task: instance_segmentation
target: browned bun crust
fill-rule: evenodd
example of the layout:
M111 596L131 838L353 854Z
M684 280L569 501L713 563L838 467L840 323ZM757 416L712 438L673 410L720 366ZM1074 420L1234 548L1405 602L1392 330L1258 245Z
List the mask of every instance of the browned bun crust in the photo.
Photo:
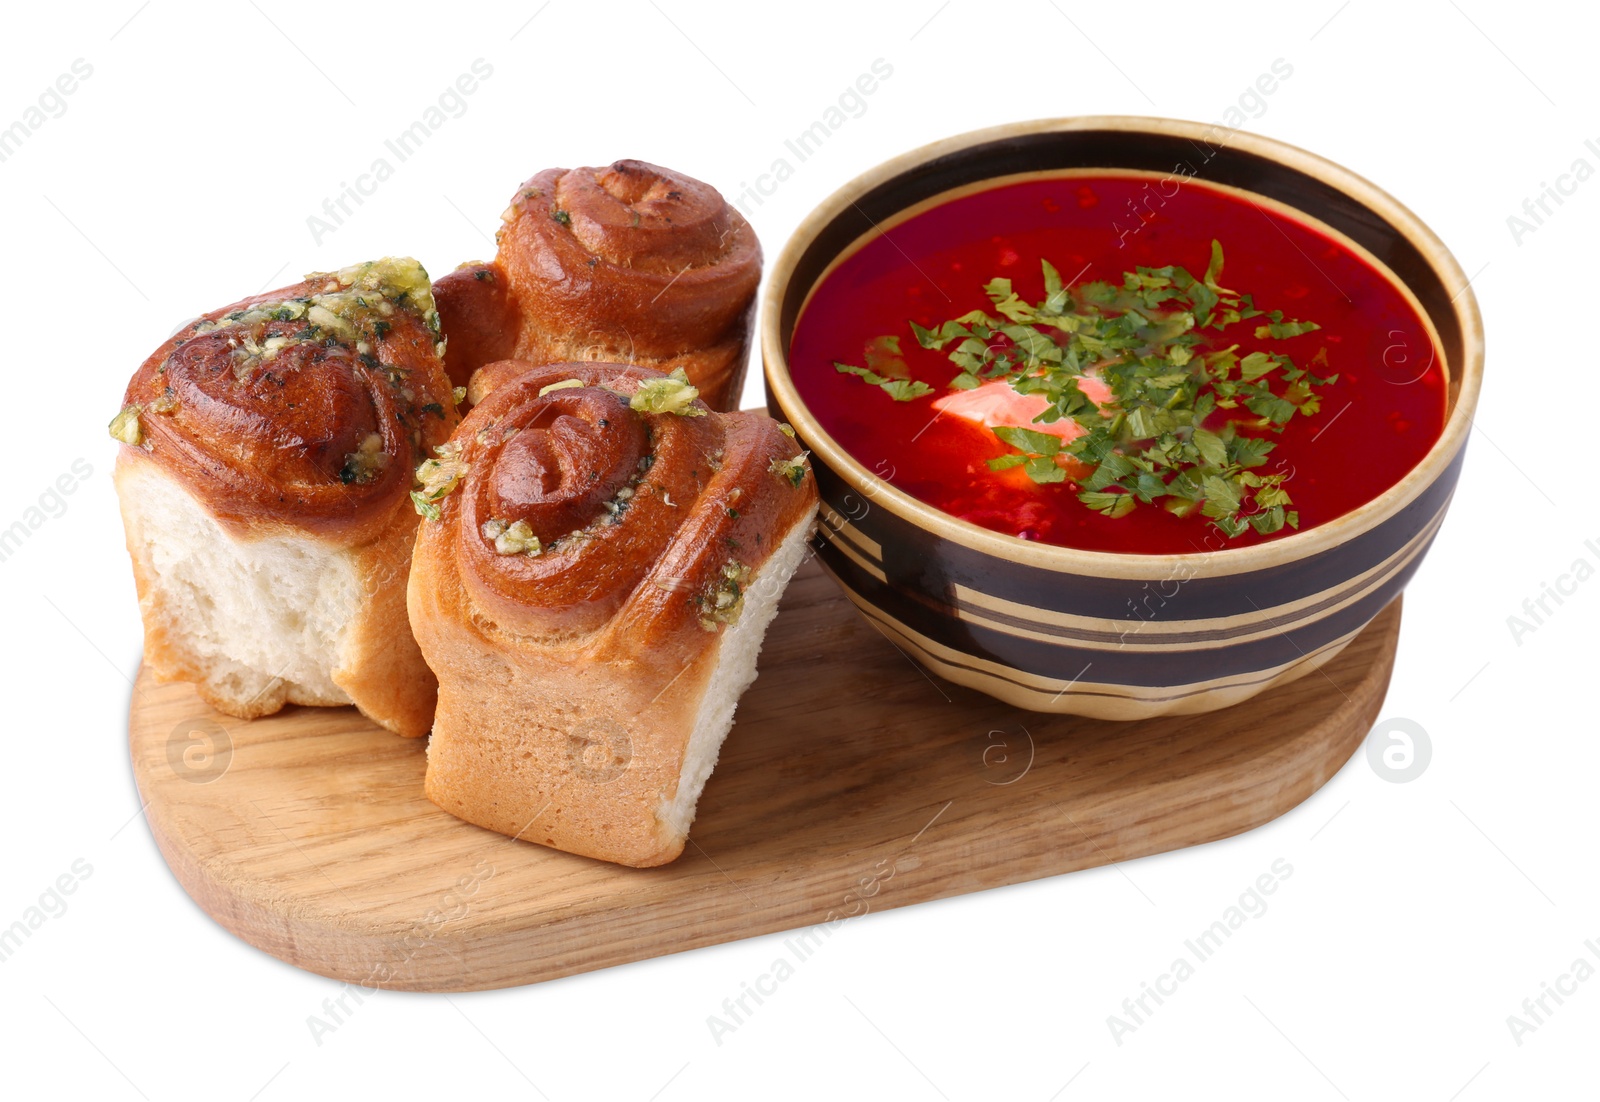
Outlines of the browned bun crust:
M145 661L161 679L194 681L203 698L226 714L247 718L274 713L285 704L355 705L382 727L420 737L430 728L437 686L410 633L403 595L418 518L408 499L417 463L452 433L460 418L440 356L438 322L426 273L414 261L388 259L329 273L210 312L166 341L134 372L112 432L122 443L115 474L146 635Z
M444 360L447 372L454 386L465 386L479 366L513 357L523 324L516 305L508 293L508 282L496 263L475 263L462 266L434 283L434 299L443 325L447 320L450 328Z
M359 543L407 497L416 465L451 434L460 418L440 358L438 320L421 267L406 261L420 277L396 286L383 273L355 276L369 265L311 276L304 281L209 312L162 344L137 370L125 391L124 408L137 407L141 450L184 485L220 519L241 532L255 526L284 526ZM316 303L334 301L340 306L358 299L346 318L315 313ZM373 435L380 444L363 453Z
M440 517L420 528L409 590L413 629L442 686L427 780L429 799L460 817L506 834L625 864L654 865L678 855L684 838L658 821L660 806L676 792L688 742L717 664L722 637L739 614L718 604L733 579L756 578L786 539L809 525L817 504L816 488L797 444L764 414L713 412L697 400L683 413L635 411L630 400L640 387L664 377L644 367L601 363L496 366L481 373L496 381L457 429L461 483L440 502ZM626 769L596 786L593 770L566 756L563 747L590 745L597 730L625 731L632 753ZM508 553L491 535L519 521L541 541L536 553Z
M624 159L606 168L552 169L539 173L520 188L504 215L497 258L490 264L469 266L439 280L436 293L450 347L445 360L452 379L460 386L483 364L505 358L531 362L604 361L638 364L664 371L682 368L713 409L726 410L738 404L746 365L755 294L761 271L761 248L749 223L709 184L645 162Z

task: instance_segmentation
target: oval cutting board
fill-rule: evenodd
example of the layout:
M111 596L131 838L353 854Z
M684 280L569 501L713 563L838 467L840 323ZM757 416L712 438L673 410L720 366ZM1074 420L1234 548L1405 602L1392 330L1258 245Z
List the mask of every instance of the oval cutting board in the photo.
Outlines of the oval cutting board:
M141 670L129 717L133 768L153 836L181 884L205 911L240 938L296 966L369 987L450 992L517 985L774 931L821 926L800 936L821 939L840 921L875 911L1091 867L1220 839L1265 823L1305 800L1345 763L1374 723L1390 678L1400 619L1398 600L1323 670L1223 713L1122 724L1029 713L929 677L855 611L813 561L795 577L765 643L757 682L743 699L682 859L661 869L626 869L509 839L452 818L424 798L425 743L380 731L352 709L291 708L273 717L247 722L213 713L187 684L160 684Z

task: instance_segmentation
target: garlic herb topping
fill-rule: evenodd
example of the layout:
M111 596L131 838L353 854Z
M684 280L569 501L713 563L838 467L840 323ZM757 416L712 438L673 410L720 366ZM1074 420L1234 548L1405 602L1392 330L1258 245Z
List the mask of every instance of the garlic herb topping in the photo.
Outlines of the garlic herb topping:
M572 388L579 388L585 385L581 379L573 378L546 385L539 390L539 397L543 397L552 392Z
M216 319L195 324L194 333L201 334L235 326L250 326L262 322L305 320L309 328L304 337L317 340L329 335L350 344L371 333L381 339L391 328L386 319L398 309L414 310L436 336L439 332L439 318L426 269L410 258L383 258L331 272L309 273L305 282L322 285L311 294L280 302L258 303ZM247 355L269 360L281 345L268 349L269 340L258 349L243 346Z
M363 484L373 481L387 468L391 457L383 450L383 437L375 432L367 435L357 450L347 454L340 472L340 480L345 484Z
M792 458L774 458L769 466L769 471L788 482L793 487L798 488L801 484L808 469L804 452L800 455Z
M417 469L415 477L421 489L412 491L411 498L418 514L429 520L438 521L441 516L440 503L457 488L466 473L466 465L460 458L460 444L448 441L434 449L438 458L424 461Z
M665 378L649 379L642 382L629 402L630 408L637 412L677 415L691 417L705 416L706 410L694 404L699 395L698 389L689 383L686 373L679 367Z
M536 557L544 550L539 539L524 519L509 523L502 519L490 519L481 526L481 533L485 539L492 542L497 553L501 555L523 554Z
M109 424L109 432L114 439L131 446L139 446L143 440L142 426L140 421L141 407L135 404L124 407Z
M751 573L751 567L737 561L729 561L721 570L709 592L693 599L703 611L699 621L701 627L708 632L717 632L720 625L732 625L737 623L743 608L745 592Z

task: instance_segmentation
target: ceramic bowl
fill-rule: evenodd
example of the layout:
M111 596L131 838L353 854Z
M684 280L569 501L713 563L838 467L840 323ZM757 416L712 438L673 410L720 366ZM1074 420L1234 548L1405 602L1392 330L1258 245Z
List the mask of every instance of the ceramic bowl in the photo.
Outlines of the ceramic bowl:
M896 158L841 187L804 221L775 263L763 301L760 335L770 413L791 424L810 453L823 500L818 556L862 614L931 671L1023 708L1123 720L1221 709L1316 670L1343 649L1408 584L1440 528L1456 484L1483 373L1483 333L1476 302L1461 268L1435 235L1393 197L1337 164L1278 141L1195 123L1132 117L1084 117L1017 124L961 135ZM1408 289L1437 333L1448 376L1448 412L1442 436L1421 462L1377 499L1332 521L1257 545L1164 556L1090 552L1026 541L952 517L877 478L823 430L792 384L787 358L794 327L810 293L830 267L910 208L952 191L1026 174L1088 168L1188 176L1237 188L1279 205L1364 249Z

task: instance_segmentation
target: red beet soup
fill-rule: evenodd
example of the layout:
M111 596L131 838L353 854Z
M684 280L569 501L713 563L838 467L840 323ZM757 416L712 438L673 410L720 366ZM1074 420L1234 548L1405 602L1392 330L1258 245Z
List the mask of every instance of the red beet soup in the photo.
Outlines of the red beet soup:
M1326 523L1378 497L1420 461L1443 432L1448 392L1445 366L1432 331L1393 277L1343 239L1249 193L1179 177L1109 171L1061 173L1000 183L933 203L865 240L820 280L797 321L789 357L795 386L824 429L863 466L899 489L955 517L1024 539L1094 551L1167 555L1250 545Z

